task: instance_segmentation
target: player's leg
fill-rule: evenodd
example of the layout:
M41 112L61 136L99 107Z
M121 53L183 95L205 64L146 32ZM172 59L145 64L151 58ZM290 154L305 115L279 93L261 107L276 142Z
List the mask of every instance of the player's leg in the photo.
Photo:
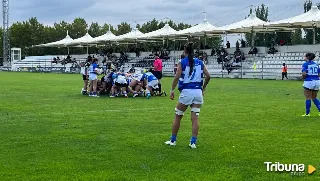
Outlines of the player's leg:
M93 96L93 80L90 79L89 84L90 82L89 92L89 96Z
M115 85L113 85L111 89L111 93L110 97L113 98L115 97L117 86Z
M192 135L191 137L189 146L192 148L196 148L196 144L199 130L199 119L198 119L199 117L201 105L199 104L192 104L191 107L191 113L192 129Z
M192 135L191 137L189 146L192 148L196 148L196 144L199 130L199 121L200 109L203 103L204 103L203 99L202 90L199 89L192 91L194 98L192 102L191 109L192 133Z
M88 76L87 75L83 75L84 86L82 90L82 94L85 94L83 95L87 94L88 84Z
M305 102L306 110L306 114L302 116L310 116L311 103L312 95L312 91L310 89L306 89L305 87L304 93L306 101Z
M126 85L122 85L121 89L123 96L127 98L128 97L127 92L127 86Z
M175 111L175 116L174 120L172 124L172 133L170 141L166 141L165 144L173 146L176 145L177 135L180 127L180 123L185 111L186 111L187 107L192 104L192 99L194 99L190 96L188 96L188 91L184 90L183 90L180 95L179 100L176 106Z
M320 82L318 79L317 81L313 81L315 82L315 86L313 91L312 92L312 98L313 102L317 108L319 112L318 114L320 117L320 102L318 98L317 97L318 92L320 87Z
M175 146L176 144L177 136L180 126L181 121L183 117L184 113L186 110L188 106L185 105L178 102L176 107L175 110L175 116L174 120L172 124L172 133L169 141L167 141L164 143L168 145Z
M93 96L96 97L97 97L97 85L98 81L95 77L95 80L93 80Z

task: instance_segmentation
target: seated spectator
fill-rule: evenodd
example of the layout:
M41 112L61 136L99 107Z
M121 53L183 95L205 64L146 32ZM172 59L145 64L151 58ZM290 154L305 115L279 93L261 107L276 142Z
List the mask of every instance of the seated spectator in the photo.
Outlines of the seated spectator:
M54 57L52 63L58 64L56 63L58 63L56 57Z
M242 53L239 49L239 51L236 50L234 53L234 58L236 63L237 63L241 62L242 58Z
M274 54L278 52L279 51L274 48L275 47L270 47L268 51L268 54Z
M236 47L238 50L240 46L238 40L236 43Z
M257 54L258 53L258 49L255 47L251 47L251 48L248 53L249 54Z
M230 43L231 42L227 41L226 46L228 48L230 48Z
M211 51L211 56L214 56L216 53L216 51L213 47Z

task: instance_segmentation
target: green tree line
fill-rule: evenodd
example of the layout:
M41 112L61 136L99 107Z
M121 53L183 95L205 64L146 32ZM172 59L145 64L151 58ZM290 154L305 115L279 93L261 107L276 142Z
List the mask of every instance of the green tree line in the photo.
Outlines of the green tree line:
M53 48L48 47L44 48L38 47L29 48L33 45L43 44L60 40L66 37L67 30L72 39L80 38L88 32L93 38L104 34L110 29L116 35L121 35L130 32L132 29L129 23L123 22L115 27L108 24L100 25L99 23L95 22L88 24L84 18L76 18L71 24L64 21L57 23L55 23L51 26L44 25L37 20L37 18L33 17L26 21L13 23L10 29L10 41L11 47L17 47L22 49L23 56L42 55L50 55L67 54L67 48ZM143 24L137 24L136 27L143 33L154 31L164 27L167 22L174 30L181 30L192 26L184 23L176 23L171 20L165 22L154 19ZM159 48L163 46L163 42L161 41L157 43L143 43L137 45L140 51L151 51ZM134 49L136 45L113 45L114 52L119 52L120 51L127 52ZM171 50L176 49L182 49L184 42L178 42L174 43L170 41L166 43L164 48ZM215 44L219 44L222 42L218 36L214 38L207 38L206 43L211 47ZM86 48L70 48L70 54L82 54L86 53ZM197 46L203 45L205 40L203 39L195 39ZM96 53L98 49L97 47L90 47L89 52L92 53ZM175 43L176 47L172 47ZM0 52L2 55L2 48ZM1 48L2 46L2 40L1 42Z

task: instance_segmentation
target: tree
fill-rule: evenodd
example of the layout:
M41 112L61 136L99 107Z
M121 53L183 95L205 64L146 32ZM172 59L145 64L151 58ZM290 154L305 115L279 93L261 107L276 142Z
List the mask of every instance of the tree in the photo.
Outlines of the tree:
M122 22L122 23L118 25L118 29L116 35L119 35L117 36L122 35L128 33L132 30L129 24L125 22Z
M88 32L92 37L96 37L102 35L103 33L102 34L102 29L100 25L96 22L97 23L92 23L89 28Z
M69 32L71 37L75 38L73 39L79 38L83 36L87 33L87 30L88 26L85 20L81 18L76 18L70 26L69 25L70 30Z

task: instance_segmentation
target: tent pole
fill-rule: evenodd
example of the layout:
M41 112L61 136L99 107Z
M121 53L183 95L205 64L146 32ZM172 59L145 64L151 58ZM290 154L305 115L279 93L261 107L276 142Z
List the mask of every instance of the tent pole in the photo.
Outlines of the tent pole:
M206 31L204 37L205 38L204 47L205 50L207 48L205 48L207 44L207 40Z
M175 42L176 43L175 39L173 40L174 42L174 57L176 52L175 46ZM176 64L175 57L174 59L174 66Z
M89 46L87 44L87 54L89 54Z
M70 50L69 47L67 47L68 55L70 54Z
M313 31L313 44L316 44L316 28L314 26Z

